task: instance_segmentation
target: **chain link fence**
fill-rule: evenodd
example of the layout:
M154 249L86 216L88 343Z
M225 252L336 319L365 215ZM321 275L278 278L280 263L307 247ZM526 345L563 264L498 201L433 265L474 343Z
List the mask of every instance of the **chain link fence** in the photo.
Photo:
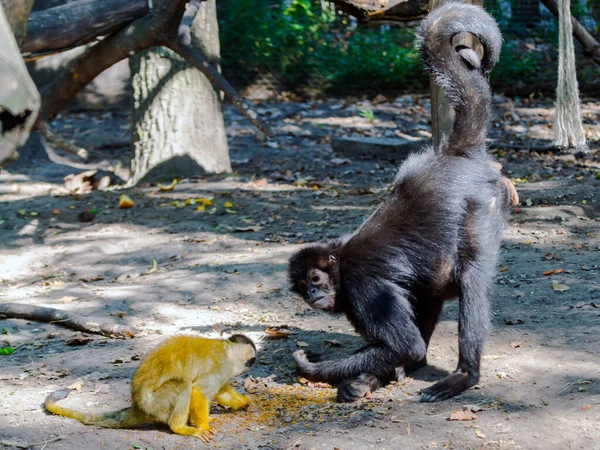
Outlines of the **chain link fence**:
M359 26L354 18L340 12L327 0L228 0L217 2L221 42L222 70L229 80L248 97L258 99L278 97L365 95L380 93L399 94L422 91L429 85L414 48L415 23L364 27ZM541 92L551 93L555 88L557 64L557 19L537 0L485 0L485 7L497 20L504 34L503 55L491 78L494 89L510 94L525 95ZM572 0L572 12L589 32L599 38L600 0ZM582 92L590 94L600 92L600 67L582 53L578 45L578 77Z

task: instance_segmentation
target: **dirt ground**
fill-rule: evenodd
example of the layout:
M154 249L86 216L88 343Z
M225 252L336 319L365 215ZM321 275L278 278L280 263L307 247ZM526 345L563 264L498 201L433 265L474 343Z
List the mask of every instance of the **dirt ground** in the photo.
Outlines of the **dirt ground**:
M123 340L72 331L57 325L14 319L0 320L0 346L14 348L14 353L0 357L0 448L73 449L180 449L203 448L242 449L476 449L600 449L600 189L600 152L581 158L518 150L522 144L545 145L552 139L551 99L495 99L498 107L490 139L511 145L510 150L495 150L506 174L517 183L521 199L505 235L494 291L493 330L486 347L480 384L457 398L434 404L419 404L417 392L455 368L457 360L457 303L448 303L428 351L429 367L352 405L335 404L334 390L304 383L295 376L291 353L301 346L324 358L339 357L362 345L345 318L312 311L287 290L286 259L303 244L353 231L378 203L393 179L398 161L350 158L331 152L331 136L428 136L428 101L425 97L408 96L388 101L333 100L325 103L265 103L260 108L276 129L276 139L265 141L229 106L225 111L234 174L185 179L170 192L151 185L126 191L136 204L129 210L117 209L119 189L72 195L64 185L63 176L81 171L57 162L37 163L35 168L8 168L0 173L0 301L49 306L100 321L132 326L138 330L134 338ZM254 399L248 411L231 412L215 407L216 435L210 445L173 434L161 426L132 430L105 430L46 413L41 404L49 392L82 381L84 386L63 403L98 413L127 405L130 378L140 358L161 339L186 329L216 336L223 332L243 332L262 342L259 362L235 384ZM90 150L90 163L126 175L129 130L127 113L66 114L53 123L55 132ZM593 147L600 139L600 106L592 99L584 101L585 125ZM267 338L265 328L285 325L294 333L286 339ZM94 207L98 212L93 222L79 222L78 214ZM449 420L452 412L468 410L474 420ZM188 199L211 200L202 212Z

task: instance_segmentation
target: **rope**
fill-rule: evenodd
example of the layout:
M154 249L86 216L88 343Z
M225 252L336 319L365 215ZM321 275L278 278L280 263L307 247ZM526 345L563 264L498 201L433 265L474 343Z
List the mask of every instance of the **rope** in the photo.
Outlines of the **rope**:
M555 130L556 146L562 148L574 147L578 151L587 151L585 132L582 124L578 86L576 75L574 43L570 7L570 0L559 0L559 58L556 113Z

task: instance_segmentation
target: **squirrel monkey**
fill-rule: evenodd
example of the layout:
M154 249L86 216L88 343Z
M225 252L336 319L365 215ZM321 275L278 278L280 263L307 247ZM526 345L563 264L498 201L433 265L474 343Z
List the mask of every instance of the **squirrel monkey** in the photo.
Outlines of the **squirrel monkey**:
M229 383L230 378L240 374L250 367L256 361L257 351L252 339L238 333L226 340L209 339L196 336L176 336L168 339L154 349L144 358L134 374L131 385L132 406L121 410L100 414L91 414L59 406L56 401L66 398L72 390L62 389L52 393L45 399L45 408L52 413L75 419L87 425L96 425L108 428L127 428L150 423L166 423L174 433L193 436L208 442L213 431L209 424L212 420L209 416L209 403L213 398L218 404L235 410L248 406L249 399L235 391Z

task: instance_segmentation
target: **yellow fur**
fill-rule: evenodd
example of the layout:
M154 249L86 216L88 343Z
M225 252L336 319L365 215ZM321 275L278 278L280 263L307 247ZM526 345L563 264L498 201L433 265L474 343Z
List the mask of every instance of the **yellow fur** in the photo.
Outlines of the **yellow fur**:
M243 372L256 357L256 349L248 339L242 336L248 343L239 341L240 335L237 341L208 339L195 336L175 336L165 341L150 352L141 363L134 374L131 385L132 406L123 410L102 414L90 414L59 406L57 402L69 394L69 390L57 391L46 397L45 408L52 413L79 420L85 424L113 428L127 428L146 423L166 423L174 433L193 436L208 442L213 431L210 426L209 403L213 398L220 405L236 410L248 406L249 400L231 387L228 381L234 376Z

